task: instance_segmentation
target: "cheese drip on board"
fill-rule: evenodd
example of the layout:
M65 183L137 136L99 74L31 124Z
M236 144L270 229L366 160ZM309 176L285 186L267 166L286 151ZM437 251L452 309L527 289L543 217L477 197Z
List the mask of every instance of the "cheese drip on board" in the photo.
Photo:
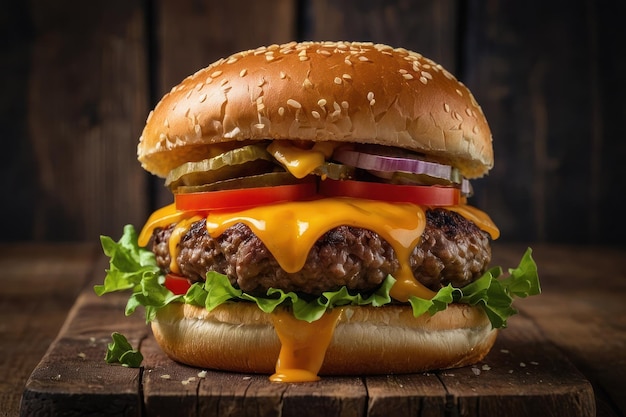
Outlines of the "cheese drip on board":
M318 373L322 365L326 351L332 339L336 325L342 313L343 308L336 308L327 312L319 319L310 323L301 321L295 318L291 312L283 309L272 313L272 321L276 332L281 342L281 349L276 365L276 372L269 378L273 382L310 382L320 380Z

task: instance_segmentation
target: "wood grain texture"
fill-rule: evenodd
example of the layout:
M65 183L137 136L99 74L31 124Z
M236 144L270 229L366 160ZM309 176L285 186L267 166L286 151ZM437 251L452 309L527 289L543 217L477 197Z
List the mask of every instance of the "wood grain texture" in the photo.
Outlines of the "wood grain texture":
M626 149L613 139L622 130L615 116L626 111L623 99L626 89L621 76L626 64L626 59L613 53L626 36L626 28L615 21L616 16L623 16L626 6L623 2L610 1L603 4L589 1L569 2L567 8L558 3L534 0L514 5L499 1L492 2L470 1L467 8L467 29L463 45L465 61L463 78L481 104L492 128L496 158L495 167L486 179L475 184L477 205L487 208L500 228L504 239L563 242L619 243L626 229L623 223L616 223L606 213L612 211L610 189L626 189L623 177L612 179L612 174L626 155Z
M59 245L54 247L30 244L17 247L13 245L0 245L0 376L0 416L14 416L18 414L21 394L26 380L55 338L67 317L67 313L89 277L93 276L94 262L97 256L95 245Z
M147 210L146 185L147 176L136 163L136 141L148 111L145 42L145 24L140 1L114 1L101 4L71 0L56 2L35 1L30 4L29 17L32 29L28 78L28 90L23 92L27 101L26 121L28 128L23 141L32 147L32 174L37 185L33 217L18 223L23 239L48 240L97 240L100 233L119 234L124 224L143 221Z

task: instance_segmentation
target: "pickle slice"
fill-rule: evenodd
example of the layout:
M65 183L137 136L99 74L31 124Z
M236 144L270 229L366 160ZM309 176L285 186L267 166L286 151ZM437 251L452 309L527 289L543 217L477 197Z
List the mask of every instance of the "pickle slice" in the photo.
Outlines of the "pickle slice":
M215 183L193 186L181 186L177 188L176 193L191 193L211 191L215 191L233 189L254 188L296 184L308 181L311 181L309 177L302 179L298 179L285 170L280 172L273 172L234 178L213 182Z
M329 178L335 180L350 179L354 177L355 168L351 166L335 163L330 162L326 162L318 167L312 172L315 174L325 178Z
M272 156L267 152L265 144L256 144L245 146L228 151L214 157L195 162L188 162L181 165L171 171L166 178L165 185L174 190L182 186L195 186L212 183L230 178L259 174L273 170L274 165Z

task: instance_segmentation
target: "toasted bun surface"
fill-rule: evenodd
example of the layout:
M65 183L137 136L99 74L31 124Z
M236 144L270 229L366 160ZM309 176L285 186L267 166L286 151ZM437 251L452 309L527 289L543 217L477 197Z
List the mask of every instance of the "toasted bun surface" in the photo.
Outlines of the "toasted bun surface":
M488 319L481 309L467 305L451 304L448 309L433 316L425 314L417 318L413 317L411 308L406 306L364 307L345 307L328 348L320 374L326 375L410 373L465 366L478 362L488 353L496 338L497 331L492 329ZM281 346L273 327L270 315L262 312L254 304L238 303L223 304L211 312L191 305L174 303L158 311L156 320L152 322L154 336L164 352L173 359L196 367L254 373L273 373Z
M193 74L165 95L148 118L138 146L138 158L146 170L163 177L182 163L204 159L211 154L211 144L250 139L291 139L369 143L400 147L423 153L441 162L457 167L466 178L483 176L494 165L490 130L484 115L469 90L438 64L416 53L383 45L338 42L328 43L310 42L270 46L235 54Z

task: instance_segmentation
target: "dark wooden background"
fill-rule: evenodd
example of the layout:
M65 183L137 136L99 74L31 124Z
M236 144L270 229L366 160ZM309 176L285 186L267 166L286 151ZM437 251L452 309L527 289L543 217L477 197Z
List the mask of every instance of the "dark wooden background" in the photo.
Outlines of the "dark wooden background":
M61 0L0 0L0 112L2 161L0 170L2 241L94 241L100 234L119 235L125 222L140 227L152 208L170 201L160 182L142 171L135 159L136 143L149 110L165 92L189 74L219 58L244 49L293 40L354 40L380 42L416 50L444 65L470 87L489 119L494 136L496 164L489 177L473 183L477 193L472 202L490 213L502 230L503 240L623 245L626 228L621 204L626 190L626 139L623 132L626 121L626 1L395 0L315 0L119 0L97 1Z

